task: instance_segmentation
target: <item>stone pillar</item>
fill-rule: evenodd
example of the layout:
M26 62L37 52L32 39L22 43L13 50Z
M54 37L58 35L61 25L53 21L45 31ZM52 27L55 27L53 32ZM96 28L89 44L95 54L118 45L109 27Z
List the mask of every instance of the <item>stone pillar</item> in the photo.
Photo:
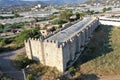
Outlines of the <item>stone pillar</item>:
M85 31L85 44L88 40L88 28L86 28Z
M79 32L77 35L77 45L76 43L77 47L77 52L80 52L81 44L81 34Z
M94 23L94 31L98 26L98 20L95 20Z
M94 28L97 28L99 24L99 23L98 19L95 24L97 26Z
M85 45L85 31L84 29L81 33L82 37L81 38L82 45L81 43L82 47Z
M93 26L89 25L90 29L90 37L92 37L92 27Z
M76 59L75 58L75 54L77 49L76 46L77 45L76 42L76 36L74 36L73 40L72 44L73 43L72 47L73 47L72 51L73 49L72 56L72 60Z
M80 34L79 39L79 53L81 51L82 39L82 34Z
M91 27L89 25L88 30L88 36L89 40L91 37L91 28L90 30Z
M92 24L91 23L92 32L93 34L94 29L94 25Z
M87 30L85 28L84 32L85 36L84 34L85 38L85 44L87 40Z
M93 32L96 28L96 22L94 20L93 27L94 25Z
M89 42L89 27L87 27L87 39Z
M27 55L29 59L33 59L32 51L31 47L31 43L29 39L27 42L23 42L25 43L26 55Z

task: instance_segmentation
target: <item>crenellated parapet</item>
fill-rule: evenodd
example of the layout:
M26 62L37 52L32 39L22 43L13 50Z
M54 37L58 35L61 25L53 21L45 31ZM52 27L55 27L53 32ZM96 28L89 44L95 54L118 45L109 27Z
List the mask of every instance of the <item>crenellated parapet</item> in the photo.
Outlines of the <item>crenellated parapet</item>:
M96 24L99 24L97 22L99 22L99 18L93 18L91 21L84 25L83 28L80 29L80 30L74 33L73 34L71 37L68 38L65 40L66 41L60 44L58 44L59 41L56 40L55 42L54 40L49 40L49 39L47 39L49 37L55 35L57 33L65 29L64 28L59 29L56 31L55 32L51 33L47 36L43 38L46 39L45 42L47 42L47 43L57 43L58 44L58 46L61 46L62 45L64 47L68 43L69 44L70 42L73 42L75 38L76 39L76 37L80 37L81 34L82 32L83 34L87 34L88 37L90 37L88 35L90 33L90 29L89 28L92 28L93 26L96 26ZM95 27L94 27L95 30ZM89 30L89 32L88 31ZM79 25L78 25L79 26ZM86 30L87 30L87 31ZM85 31L86 31L86 32ZM91 34L90 35L91 35Z
M25 39L24 43L27 43L31 41L38 41L43 42L43 39L41 38L30 38L26 40Z
M76 38L77 35L74 36L68 39L64 42L59 45L59 46L64 47L68 44L73 43Z
M54 44L59 43L57 41L53 40L44 40L44 42L49 43L56 43Z
M67 28L71 25L73 24L67 23L65 24L71 24L68 26L60 28L53 32L51 32L46 36L44 36L44 39L46 39L50 37L63 30Z

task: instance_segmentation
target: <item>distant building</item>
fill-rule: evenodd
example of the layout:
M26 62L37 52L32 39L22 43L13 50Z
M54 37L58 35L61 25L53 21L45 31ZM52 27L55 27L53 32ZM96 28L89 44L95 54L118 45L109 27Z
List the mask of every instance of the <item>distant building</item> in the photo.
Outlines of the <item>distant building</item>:
M41 21L43 22L38 22L34 23L34 26L39 26L42 30L45 26L50 25L49 21Z
M41 36L45 36L44 37L48 35L50 31L48 30L40 30L40 33L43 35Z
M50 15L54 13L50 11L31 11L27 12L23 12L18 14L21 16L33 18L36 17L34 18L38 17L36 18L42 18L50 16Z
M0 20L0 23L4 25L7 24L11 24L23 22L30 22L36 20L34 18L30 18L20 17L19 18L7 19Z
M120 27L120 16L116 17L109 17L105 16L103 17L99 17L100 21L99 19L100 23L100 24L104 25L108 25Z

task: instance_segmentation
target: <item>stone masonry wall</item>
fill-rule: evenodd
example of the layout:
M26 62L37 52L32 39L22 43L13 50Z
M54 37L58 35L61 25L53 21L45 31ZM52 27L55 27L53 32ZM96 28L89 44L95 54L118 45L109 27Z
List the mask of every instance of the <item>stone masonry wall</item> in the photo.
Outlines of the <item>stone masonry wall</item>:
M80 54L82 50L82 48L84 48L86 46L90 39L92 35L94 30L98 27L99 22L98 19L94 19L96 20L92 21L92 23L86 25L86 27L75 35L75 36L65 42L67 43L64 44L63 51L63 61L64 71L70 63L73 62L76 56L76 54Z
M44 54L45 58L45 64L49 66L56 67L57 67L57 69L63 72L64 71L63 67L63 63L62 50L62 46L58 46L58 43L54 41L48 41L44 42L44 52L45 56Z

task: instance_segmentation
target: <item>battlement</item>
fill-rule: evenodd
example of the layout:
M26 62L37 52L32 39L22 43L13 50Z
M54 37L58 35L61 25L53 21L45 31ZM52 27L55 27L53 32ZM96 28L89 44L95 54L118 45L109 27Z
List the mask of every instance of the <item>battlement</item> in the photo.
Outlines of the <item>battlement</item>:
M62 28L52 33L48 34L49 35L42 38L37 38L39 39L35 38L30 38L27 40L25 40L25 43L29 41L40 41L44 43L44 42L47 43L56 44L59 48L60 46L63 47L68 43L74 41L74 39L78 36L80 36L80 34L90 27L95 23L97 23L95 22L99 19L97 18L89 18L92 19L88 22L86 22L88 23L83 25L83 23L79 24L81 23L79 22L74 25L70 27L65 29L66 28ZM67 31L70 31L70 32L68 35ZM77 30L75 31L71 31L74 30L74 27L75 29ZM81 26L81 27L78 26L82 25ZM70 33L72 35L69 35ZM77 28L76 28L75 27L79 27Z
M71 24L69 25L65 26L64 26L61 28L60 28L53 32L51 32L46 36L44 36L44 39L46 39L50 37L63 30L69 27L71 26L70 25L72 25L73 24L68 23L64 23L66 24ZM64 25L64 24L63 24L63 25Z
M24 43L26 43L30 41L39 41L43 42L43 39L41 38L30 38L24 41Z
M54 32L49 34L49 35L44 38L44 41L47 42L54 42L55 44L56 41L60 43L59 45L64 45L64 47L66 42L67 44L70 40L72 42L75 38L77 36L81 34L81 32L83 32L87 29L89 28L87 27L90 27L96 23L96 21L100 20L99 19L94 17L89 17L91 18L87 18L82 21L79 22L75 24L70 27L66 28L62 28ZM65 44L60 44L63 43Z
M44 42L51 43L59 43L57 41L53 40L44 40Z
M46 39L58 33L59 32L64 30L65 29L69 28L69 26L65 27L63 27L55 31L50 33L46 36L44 36L44 39ZM90 20L92 21L88 23L84 25L84 26L80 31L80 32L84 30L86 28L90 27L91 23L95 23L99 18L98 17L94 18L96 17L90 17L94 20ZM75 26L77 24L76 22Z

